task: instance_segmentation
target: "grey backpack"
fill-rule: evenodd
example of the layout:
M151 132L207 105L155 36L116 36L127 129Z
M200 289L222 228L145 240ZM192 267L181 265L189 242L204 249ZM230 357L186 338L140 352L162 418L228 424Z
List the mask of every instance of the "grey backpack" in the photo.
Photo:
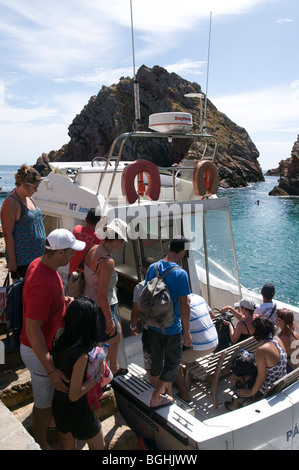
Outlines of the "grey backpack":
M175 319L174 310L174 305L170 295L168 287L164 279L172 270L179 268L179 266L173 267L161 276L159 274L157 266L157 263L155 263L156 276L150 282L149 280L143 289L138 300L139 319L147 325L164 329L172 325Z

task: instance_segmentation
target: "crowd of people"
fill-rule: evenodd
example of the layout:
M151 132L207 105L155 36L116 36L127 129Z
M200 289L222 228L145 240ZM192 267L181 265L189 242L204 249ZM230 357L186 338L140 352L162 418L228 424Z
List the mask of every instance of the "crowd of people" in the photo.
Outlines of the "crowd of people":
M7 266L13 280L25 276L23 295L23 326L20 336L20 353L31 374L34 402L32 417L32 434L42 449L49 449L47 431L52 419L59 432L61 449L75 449L77 439L85 440L91 449L104 449L104 439L100 422L88 405L87 394L103 377L103 363L95 374L87 379L86 372L89 351L98 344L109 340L107 360L114 377L128 373L122 341L121 324L117 293L117 274L112 253L127 242L126 223L119 219L104 223L93 207L87 214L84 226L75 226L73 232L60 228L54 230L46 236L41 213L32 198L42 180L37 171L25 164L15 174L16 187L2 204L1 219L6 247ZM189 240L183 237L175 237L169 245L167 254L161 259L145 258L143 264L144 280L136 286L133 296L130 328L132 335L138 335L140 327L138 316L138 299L145 285L158 275L164 275L173 306L175 321L164 329L146 324L141 325L144 366L154 387L149 405L153 410L173 404L173 382L177 385L180 397L190 403L188 364L200 357L212 353L218 346L218 337L214 322L215 315L203 297L191 292L187 273L181 266L182 259L188 254ZM238 392L241 397L260 397L273 382L296 367L294 342L299 336L295 329L293 312L286 309L279 309L274 301L275 287L272 283L266 283L261 290L263 302L256 306L252 300L246 297L233 306L223 306L221 313L230 311L238 321L235 327L229 322L223 321L227 326L232 345L252 336L261 342L255 353L257 374L251 387L243 387ZM69 264L69 273L84 268L84 294L77 299L67 297L58 269Z

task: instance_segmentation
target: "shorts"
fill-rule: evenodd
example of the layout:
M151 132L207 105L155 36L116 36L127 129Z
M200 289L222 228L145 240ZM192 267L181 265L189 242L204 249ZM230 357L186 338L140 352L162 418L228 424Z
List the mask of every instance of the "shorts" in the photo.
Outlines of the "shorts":
M163 335L149 328L148 329L148 334L152 364L150 372L153 377L159 376L160 380L164 382L174 382L177 376L179 370L182 350L182 337L181 333L173 335Z
M199 358L207 355L213 352L216 348L216 345L215 347L208 350L195 350L191 347L187 347L185 350L183 346L182 359L182 363L190 363L195 361Z
M55 389L46 371L34 352L32 348L21 344L20 347L21 358L30 372L31 376L32 387L35 407L41 409L51 408L53 398Z
M142 334L142 339L143 355L144 365L144 369L148 371L151 369L152 362L151 357L149 345L148 335L148 331L147 329L143 329Z

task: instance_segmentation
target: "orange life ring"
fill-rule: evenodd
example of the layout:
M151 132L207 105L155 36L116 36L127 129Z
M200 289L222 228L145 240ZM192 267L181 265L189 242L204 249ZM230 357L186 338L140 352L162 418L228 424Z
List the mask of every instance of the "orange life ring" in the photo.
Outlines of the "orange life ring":
M193 188L195 195L200 196L208 196L212 194L216 194L218 190L219 186L219 179L218 170L215 164L208 160L201 160L194 166L193 177Z
M155 201L159 199L161 186L161 182L159 170L155 164L149 161L145 160L137 160L132 163L126 166L122 173L121 184L122 193L126 198L127 203L132 204L137 200L138 196L134 183L135 177L139 174L146 173L148 180L148 186L145 195L148 199Z

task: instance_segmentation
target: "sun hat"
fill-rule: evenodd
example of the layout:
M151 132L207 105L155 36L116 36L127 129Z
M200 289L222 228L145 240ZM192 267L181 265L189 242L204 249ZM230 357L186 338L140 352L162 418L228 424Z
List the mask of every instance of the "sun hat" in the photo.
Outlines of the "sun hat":
M127 223L122 220L123 219L116 218L107 223L103 228L100 224L96 226L96 232L98 236L102 236L104 233L104 238L106 235L106 238L111 239L115 239L115 233L117 233L119 237L126 241L127 241Z
M69 231L65 229L61 228L60 229L56 229L51 232L47 237L46 244L46 248L52 250L59 250L71 248L77 251L81 251L85 249L86 243L82 241L77 240L73 234Z
M240 307L240 306L245 308L249 310L255 310L256 306L254 301L248 298L244 298L240 300L240 302L234 304L235 307Z

